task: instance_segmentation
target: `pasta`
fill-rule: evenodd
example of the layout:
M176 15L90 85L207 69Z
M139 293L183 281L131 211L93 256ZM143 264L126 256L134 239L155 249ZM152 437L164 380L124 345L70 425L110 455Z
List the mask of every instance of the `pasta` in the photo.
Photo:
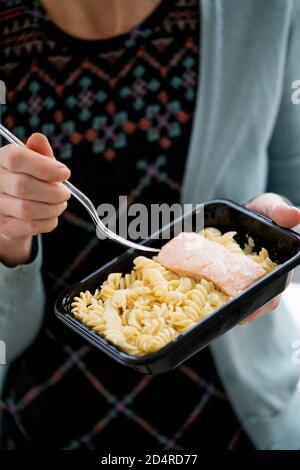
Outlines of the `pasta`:
M139 255L134 261L134 266L131 272L124 275L120 273L111 273L101 287L92 294L90 291L81 292L79 297L75 297L72 307L72 313L80 321L123 351L132 355L140 356L156 352L174 340L180 335L227 302L230 298L218 289L213 283L204 279L197 279L176 275L158 263L155 258L151 259ZM270 259L268 251L263 247L257 254L253 240L250 236L243 248L235 241L236 232L232 231L222 234L218 229L210 227L200 231L201 235L222 245L232 252L243 252L257 263L268 273L278 266Z

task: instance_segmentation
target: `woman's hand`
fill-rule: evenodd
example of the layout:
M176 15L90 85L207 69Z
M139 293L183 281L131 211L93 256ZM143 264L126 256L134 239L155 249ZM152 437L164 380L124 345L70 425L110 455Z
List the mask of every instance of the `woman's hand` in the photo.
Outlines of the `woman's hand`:
M270 193L266 193L251 201L247 206L250 209L266 216L273 220L279 225L286 228L292 228L300 224L300 210L287 204L280 195ZM241 322L243 324L249 323L259 318L269 312L277 308L280 302L281 296L277 296L265 305L248 317L245 321Z
M71 193L60 183L70 177L70 172L67 167L53 158L52 150L47 138L40 134L34 134L29 138L26 148L9 145L0 148L0 261L10 266L27 262L31 252L32 237L37 234L50 232L56 228L58 222L58 218L67 207L67 202Z

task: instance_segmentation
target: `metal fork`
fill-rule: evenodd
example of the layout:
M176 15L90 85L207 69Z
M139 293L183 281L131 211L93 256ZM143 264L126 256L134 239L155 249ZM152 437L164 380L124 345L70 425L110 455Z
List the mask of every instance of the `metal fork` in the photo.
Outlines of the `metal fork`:
M130 241L116 234L106 227L101 220L94 205L90 199L69 181L61 182L71 193L85 208L88 212L92 219L96 227L100 232L118 243L131 248L142 251L151 252L156 252L160 251L157 249L141 245ZM9 142L18 146L25 146L21 140L20 140L13 134L4 126L0 123L0 134Z

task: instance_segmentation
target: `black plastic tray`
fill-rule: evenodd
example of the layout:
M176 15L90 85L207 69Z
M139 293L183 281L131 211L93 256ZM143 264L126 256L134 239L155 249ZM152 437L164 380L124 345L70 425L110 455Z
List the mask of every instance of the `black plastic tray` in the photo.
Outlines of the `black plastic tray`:
M130 249L60 295L56 302L55 313L60 320L95 346L115 360L124 365L146 374L158 374L173 369L206 346L214 339L226 332L274 297L281 293L288 285L294 268L300 264L300 235L293 231L281 228L269 219L231 201L227 200L215 200L204 204L204 225L218 228L223 232L231 230L237 231L241 242L245 241L248 234L253 237L257 248L264 247L268 250L273 260L280 263L279 267L223 306L185 332L159 351L140 357L133 356L123 352L76 319L71 313L71 304L74 298L82 291L88 290L93 291L100 286L111 272L131 272L133 259L143 253L138 253ZM191 213L185 215L187 223L193 231L197 209ZM149 246L161 247L166 241L158 238L142 242ZM178 219L159 232L160 236L164 230L170 230L172 236L178 228L178 224L182 220Z

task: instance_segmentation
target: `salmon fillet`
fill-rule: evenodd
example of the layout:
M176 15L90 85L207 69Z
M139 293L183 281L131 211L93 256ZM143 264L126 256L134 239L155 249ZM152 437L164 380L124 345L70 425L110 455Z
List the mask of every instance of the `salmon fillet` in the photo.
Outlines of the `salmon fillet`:
M218 288L226 294L231 297L235 296L248 287L265 274L265 270L258 264L245 254L231 252L222 245L216 242L211 241L196 233L189 233L185 232L180 234L162 247L157 258L159 263L171 271L177 274L195 278L203 278L214 283Z

